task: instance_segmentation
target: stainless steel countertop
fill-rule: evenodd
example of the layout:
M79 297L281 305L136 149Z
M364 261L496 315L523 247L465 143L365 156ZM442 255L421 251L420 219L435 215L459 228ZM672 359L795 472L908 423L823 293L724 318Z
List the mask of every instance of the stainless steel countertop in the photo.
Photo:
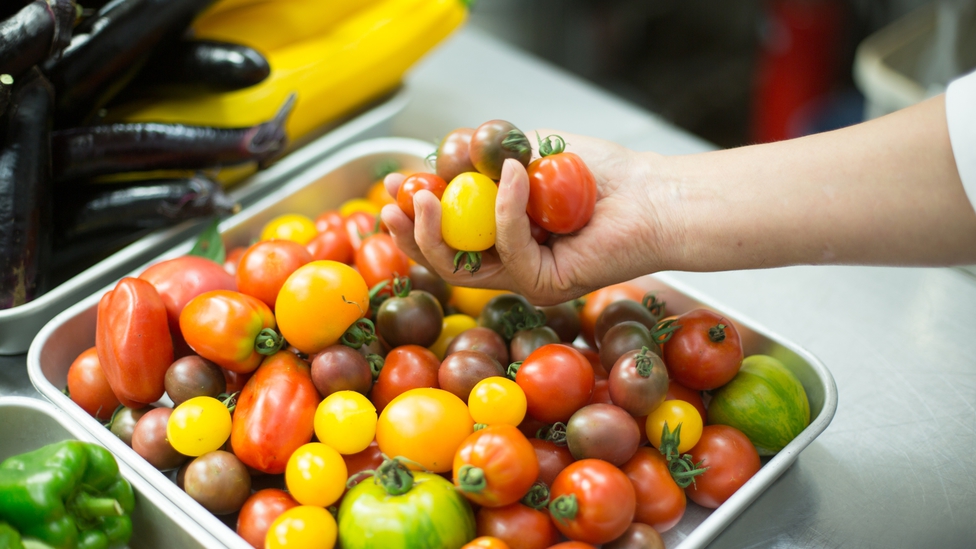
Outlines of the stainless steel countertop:
M713 548L775 547L871 547L875 548L976 547L976 278L954 269L843 267L795 267L781 269L716 273L674 273L730 311L762 324L816 354L834 374L840 395L835 421L799 457L793 466L709 546ZM507 118L523 129L546 127L610 139L635 149L677 154L708 150L710 145L667 124L659 118L543 62L504 45L470 27L457 34L418 66L407 80L412 102L394 123L394 134L432 140L459 126L473 126L492 118ZM0 357L0 393L40 397L27 379L25 356Z

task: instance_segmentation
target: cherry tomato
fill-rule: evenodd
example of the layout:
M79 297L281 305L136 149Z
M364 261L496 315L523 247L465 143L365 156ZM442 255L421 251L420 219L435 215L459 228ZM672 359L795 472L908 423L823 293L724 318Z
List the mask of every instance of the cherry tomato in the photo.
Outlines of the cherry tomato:
M508 347L504 339L497 333L489 328L478 326L464 331L456 336L454 340L447 346L446 356L462 351L477 351L488 355L502 365L506 366L510 363L509 358Z
M606 380L608 379L609 373L603 366L600 360L598 352L587 346L583 345L573 345L573 347L579 351L590 363L593 369L595 378Z
M280 338L274 337L275 317L269 307L257 298L237 292L222 290L215 290L200 295L192 299L183 309L180 316L180 328L191 348L201 356L228 370L244 373L253 372L270 348L273 353L276 346L280 347ZM270 334L265 329L271 330Z
M494 181L479 173L469 172L460 174L449 183L441 199L442 212L441 223L442 237L447 245L459 251L469 252L459 263L456 257L455 267L462 267L474 273L480 266L480 252L491 248L495 243L495 204L497 193L497 187Z
M102 421L109 420L120 403L110 386L99 363L96 347L92 347L80 353L70 366L67 375L67 386L70 398L90 415Z
M484 306L495 296L511 292L504 290L497 290L457 286L453 288L450 303L462 313L475 318L479 317Z
M559 533L546 510L537 510L520 503L515 503L510 505L496 508L484 507L477 512L477 535L494 537L503 541L512 549L545 549L556 543L559 538Z
M556 526L562 534L573 540L596 544L606 543L622 535L632 521L636 506L636 497L634 488L627 476L618 468L604 461L596 459L584 459L571 464L558 475L551 488L549 509Z
M345 228L345 221L342 215L336 210L331 210L321 213L314 221L314 223L318 232L323 232L331 228Z
M365 394L369 392L373 384L372 370L369 362L360 352L345 345L338 344L328 347L313 357L311 364L311 374L312 380L320 394L326 397L339 391L350 390Z
M393 399L411 389L422 388L439 388L438 377L440 361L426 348L415 345L408 345L393 349L386 356L384 365L370 392L370 399L381 413Z
M533 161L528 167L530 189L527 210L529 217L545 230L555 234L569 234L577 231L587 224L594 212L597 193L595 178L581 158L576 154L568 152L558 152Z
M581 328L581 334L589 346L595 347L595 325L600 315L607 306L618 300L627 299L640 302L646 291L632 283L626 282L605 287L595 291L586 296L584 305L580 312Z
M473 422L464 403L453 394L436 388L419 388L410 390L397 397L381 412L377 426L376 438L382 452L390 456L401 456L418 463L427 470L438 473L451 471L455 452L465 438L473 432Z
M400 208L411 220L415 219L414 203L413 200L416 193L421 190L427 190L434 194L440 200L447 186L446 181L437 175L428 173L416 173L407 177L401 184L397 193L396 203Z
M297 269L286 281L279 292L276 302L275 314L282 334L289 343L308 355L314 354L335 343L355 321L365 316L369 306L368 288L362 276L347 265L332 261L314 261Z
M230 436L232 424L230 410L220 401L212 397L202 396L189 399L175 408L169 419L166 430L167 436L174 449L187 456L200 456L206 453L220 449Z
M294 241L302 245L306 245L317 233L315 222L305 216L297 214L284 214L273 219L264 226L260 234L259 240L281 239Z
M365 212L375 216L379 216L380 207L368 199L360 198L353 198L342 203L339 208L339 212L344 218L355 212Z
M702 418L707 418L707 412L700 392L687 388L673 380L669 380L668 389L665 400L681 400L689 403L693 405L699 413Z
M323 443L313 442L301 446L292 453L285 468L285 481L289 492L299 504L326 507L335 503L344 492L347 479L347 470L341 455L333 448Z
M465 172L472 172L476 170L470 158L469 151L470 144L474 129L468 128L458 128L447 134L440 143L436 152L436 173L445 181L449 181L458 175Z
M383 206L390 204L396 204L395 197L390 196L385 187L383 180L381 179L373 183L369 188L366 195L366 199L373 203L377 208L382 209Z
M671 338L666 342L663 356L671 377L684 386L697 390L711 390L726 384L733 378L740 368L743 358L741 339L734 325L727 319L711 311L704 309L697 309L677 317L676 324L680 327L672 333Z
M388 296L391 291L392 281L395 276L406 276L409 271L409 264L407 256L398 248L390 235L385 233L376 233L363 239L361 245L357 250L355 256L355 264L369 289L385 281L390 283L385 291Z
M470 160L477 170L488 177L495 180L500 179L503 162L509 158L514 158L525 166L529 165L532 152L531 146L526 136L517 128L509 122L502 120L490 120L476 128L470 140L469 151Z
M574 458L579 459L595 458L604 460L619 467L632 457L640 442L640 434L635 419L621 408L615 405L598 403L585 406L573 414L566 425L566 437L567 445Z
M599 316L594 329L594 335L596 342L600 344L608 330L619 323L627 321L635 321L641 323L649 330L653 330L657 323L664 314L665 303L657 299L656 294L652 292L644 295L640 303L629 299L618 300L606 306Z
M409 278L394 278L393 295L380 305L376 313L376 330L385 343L393 347L412 344L427 347L434 344L439 336L444 316L440 303L434 296L423 290L410 290ZM365 244L361 250L366 249Z
M635 417L646 416L663 403L668 390L668 372L662 359L645 347L641 350L628 351L620 357L610 371L608 382L609 393L613 403L619 406Z
M453 465L453 481L465 497L479 505L489 507L499 507L518 502L537 480L539 469L534 449L527 439L515 426L504 424L488 426L471 434L462 442L455 455Z
M319 441L333 448L343 455L354 454L365 450L374 439L377 419L376 409L366 397L358 392L345 390L333 393L323 400L317 408L314 420L314 430Z
M346 465L349 477L348 486L351 487L363 480L371 477L364 475L356 478L357 473L368 470L375 471L382 464L385 459L382 452L379 448L378 444L374 439L366 449L358 453L349 455L342 455L343 459Z
M614 404L609 393L608 379L595 379L594 390L589 403L590 404L602 403L607 404Z
M350 243L354 250L358 250L362 242L366 236L374 233L379 225L380 230L384 230L382 224L377 222L378 220L376 216L364 211L355 211L343 219L343 225L346 230Z
M560 344L550 344L537 349L523 362L516 375L515 381L526 393L528 414L537 419L546 423L565 422L590 400L594 384L593 370L589 362L574 348Z
M312 256L303 245L287 240L268 240L256 243L247 249L239 264L236 276L237 287L240 292L258 298L273 309L279 290L289 276L300 267L312 261Z
M511 362L519 362L523 361L535 350L547 344L560 343L560 338L556 332L547 326L540 326L535 328L517 331L514 333L509 346Z
M468 407L473 420L477 423L489 425L505 424L517 427L525 417L527 406L527 402L525 394L519 385L506 377L495 376L486 378L478 382L471 391L468 397Z
M661 352L659 347L651 333L643 324L635 321L625 321L614 326L608 330L600 344L599 354L601 363L606 371L610 372L619 358L628 352L648 348L649 352L660 356Z
M224 371L215 364L197 355L191 355L177 360L167 370L164 381L166 393L176 406L194 397L207 396L216 398L222 393L227 392Z
M686 507L686 494L674 481L665 458L658 450L642 446L635 454L621 469L629 478L635 489L637 505L633 521L650 525L660 532L665 532L675 526L683 517Z
M274 520L284 512L299 505L288 493L278 489L268 488L259 491L251 495L242 507L238 516L236 530L238 534L254 547L260 549L264 547L265 539L269 529Z
M536 438L529 438L529 441L535 450L537 459L539 463L539 476L537 480L543 482L548 486L551 486L558 474L569 465L575 461L567 446L559 446L552 442Z
M448 307L453 292L453 288L437 274L432 272L421 265L412 262L409 269L409 276L413 289L426 291L435 297L444 309Z
M226 252L226 256L223 265L224 270L232 277L234 277L241 258L246 250L246 247L239 246L231 249Z
M468 401L471 392L478 383L487 378L500 376L504 376L506 372L502 365L489 355L476 351L457 351L448 355L442 362L438 371L438 387L453 393L464 401Z
M540 309L545 315L546 321L546 325L555 331L562 342L569 344L576 340L579 335L581 327L578 307L576 301L569 301L553 306L541 307Z
M188 463L183 471L183 490L192 498L213 514L224 515L238 512L251 494L251 477L244 463L233 454L222 450L217 450L203 455Z
M503 541L497 538L489 536L481 536L464 545L461 549L511 549L509 545Z
M319 233L307 244L306 248L313 260L330 260L351 265L354 259L354 251L344 227L331 227Z
M692 404L677 399L664 402L656 409L647 416L646 425L646 433L651 444L656 448L661 447L663 429L666 423L672 434L680 424L680 441L677 449L678 453L685 453L697 443L702 433L703 423L701 416Z
M638 522L632 523L621 537L603 545L602 549L665 549L665 545L658 531L649 525Z
M428 348L442 361L445 357L447 348L458 335L467 330L476 327L477 323L475 319L465 314L446 315L443 320L440 334L437 340Z
M177 451L170 442L167 432L168 421L173 411L171 408L162 407L152 409L140 418L133 429L131 443L132 449L157 469L162 471L177 468L187 460L187 456Z
M330 512L321 507L304 505L289 509L278 516L269 528L264 547L266 549L333 549L337 538L337 527L335 519Z
M593 545L586 543L578 541L568 541L553 545L548 549L596 549Z
M702 466L707 468L705 472L696 478L694 483L685 489L687 496L700 505L707 508L716 508L724 502L760 469L761 463L757 451L749 439L740 431L733 427L722 425L710 425L705 427L698 443L689 452L694 463L702 462Z

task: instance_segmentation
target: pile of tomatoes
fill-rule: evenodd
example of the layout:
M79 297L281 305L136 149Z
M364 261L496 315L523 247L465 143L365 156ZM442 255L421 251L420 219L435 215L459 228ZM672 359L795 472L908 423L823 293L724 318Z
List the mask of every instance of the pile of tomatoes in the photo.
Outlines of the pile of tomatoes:
M514 293L453 287L405 257L378 223L379 207L397 202L376 182L365 199L352 200L314 220L298 215L279 216L262 229L258 242L244 249L208 251L210 258L189 255L154 264L138 277L125 278L99 302L96 346L81 354L68 371L69 396L160 470L176 471L175 481L214 515L238 514L237 532L254 547L395 547L543 549L549 547L662 547L660 535L682 519L688 497L706 507L718 507L761 467L751 440L733 427L703 424L706 413L701 394L734 378L744 357L736 327L719 315L703 309L668 318L664 303L631 283L606 287L579 301L539 309Z

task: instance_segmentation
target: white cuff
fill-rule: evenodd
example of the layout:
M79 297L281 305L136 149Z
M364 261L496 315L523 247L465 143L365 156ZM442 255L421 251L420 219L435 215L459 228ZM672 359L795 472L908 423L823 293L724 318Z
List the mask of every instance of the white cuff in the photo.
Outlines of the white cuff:
M948 128L952 149L959 174L966 193L971 203L976 211L976 72L973 72L950 83L947 89L945 101Z

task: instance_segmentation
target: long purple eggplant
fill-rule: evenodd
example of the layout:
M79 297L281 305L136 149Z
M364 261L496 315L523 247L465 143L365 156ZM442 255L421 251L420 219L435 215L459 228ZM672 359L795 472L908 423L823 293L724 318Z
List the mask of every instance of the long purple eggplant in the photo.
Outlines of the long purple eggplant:
M189 24L193 17L211 4L215 0L117 0L103 6L96 14L82 22L76 29L70 44L59 58L45 63L44 70L58 91L58 123L62 126L71 126L83 121L103 105L133 77L153 47L161 40Z
M72 35L72 26L76 17L76 8L73 0L36 0L25 6L12 16L0 22L0 73L6 73L16 77L68 45Z
M0 309L21 305L39 295L44 289L51 244L50 234L51 222L51 161L49 145L55 95L52 87L36 68L27 72L15 85L0 133L3 145L0 149Z
M170 46L156 49L132 84L134 88L154 89L159 87L221 92L246 88L258 84L270 74L270 66L262 54L248 46L209 40L176 41Z
M148 123L113 124L81 127L54 131L52 139L55 179L66 180L115 173L170 169L198 170L238 164L249 161L267 162L284 150L287 140L284 125L296 99L291 95L273 120L252 127L229 129L174 124Z

